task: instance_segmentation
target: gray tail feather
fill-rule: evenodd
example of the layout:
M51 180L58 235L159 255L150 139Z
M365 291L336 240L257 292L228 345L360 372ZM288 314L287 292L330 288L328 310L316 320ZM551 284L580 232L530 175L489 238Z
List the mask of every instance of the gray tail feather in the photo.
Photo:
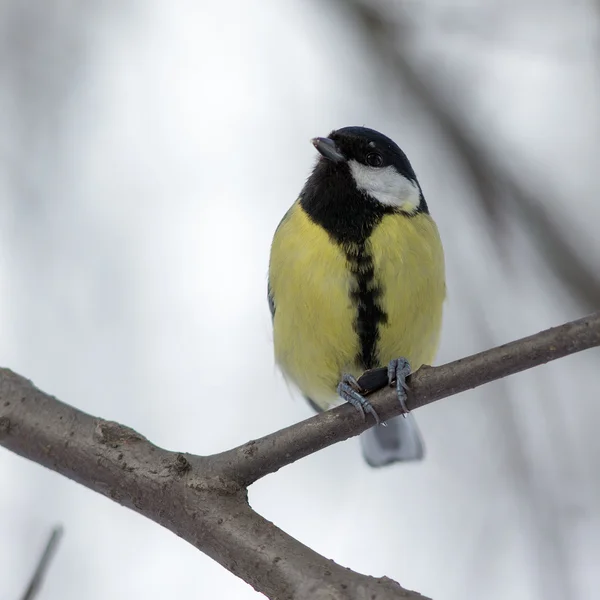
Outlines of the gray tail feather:
M395 462L421 460L424 456L424 447L420 432L412 413L405 416L397 417L387 422L387 427L377 426L371 428L360 435L361 444L364 458L371 467L381 467Z

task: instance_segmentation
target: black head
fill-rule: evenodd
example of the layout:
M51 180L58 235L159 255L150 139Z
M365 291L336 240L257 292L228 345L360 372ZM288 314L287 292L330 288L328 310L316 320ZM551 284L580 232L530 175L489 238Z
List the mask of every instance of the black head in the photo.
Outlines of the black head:
M408 217L429 211L413 169L407 157L393 141L377 131L362 127L347 127L331 132L327 138L315 138L311 141L321 155L301 194L300 201L307 213L339 241L363 241L386 213L401 213Z

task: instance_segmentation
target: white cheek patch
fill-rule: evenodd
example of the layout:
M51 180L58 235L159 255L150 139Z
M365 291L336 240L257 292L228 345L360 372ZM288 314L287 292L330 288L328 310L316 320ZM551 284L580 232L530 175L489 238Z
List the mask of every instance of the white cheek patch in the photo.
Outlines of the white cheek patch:
M354 160L347 161L358 189L368 194L383 204L396 207L404 212L411 213L415 212L420 203L420 190L417 184L403 176L391 165L379 168L366 166Z

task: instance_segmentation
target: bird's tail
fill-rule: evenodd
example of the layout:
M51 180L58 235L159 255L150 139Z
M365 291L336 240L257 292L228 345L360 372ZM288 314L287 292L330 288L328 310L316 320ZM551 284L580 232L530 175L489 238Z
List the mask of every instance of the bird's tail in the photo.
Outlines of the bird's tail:
M372 427L360 435L363 455L367 463L373 467L381 467L395 462L421 460L424 455L424 447L421 436L415 420L411 414L394 418L387 422L387 427L379 426Z

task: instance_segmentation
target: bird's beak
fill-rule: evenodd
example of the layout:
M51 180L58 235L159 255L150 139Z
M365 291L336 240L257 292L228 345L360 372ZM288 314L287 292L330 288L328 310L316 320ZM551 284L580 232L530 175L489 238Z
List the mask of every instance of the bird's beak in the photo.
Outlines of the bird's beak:
M345 162L346 158L341 153L336 146L334 141L329 138L317 137L311 140L311 142L320 154L327 159L335 163Z

